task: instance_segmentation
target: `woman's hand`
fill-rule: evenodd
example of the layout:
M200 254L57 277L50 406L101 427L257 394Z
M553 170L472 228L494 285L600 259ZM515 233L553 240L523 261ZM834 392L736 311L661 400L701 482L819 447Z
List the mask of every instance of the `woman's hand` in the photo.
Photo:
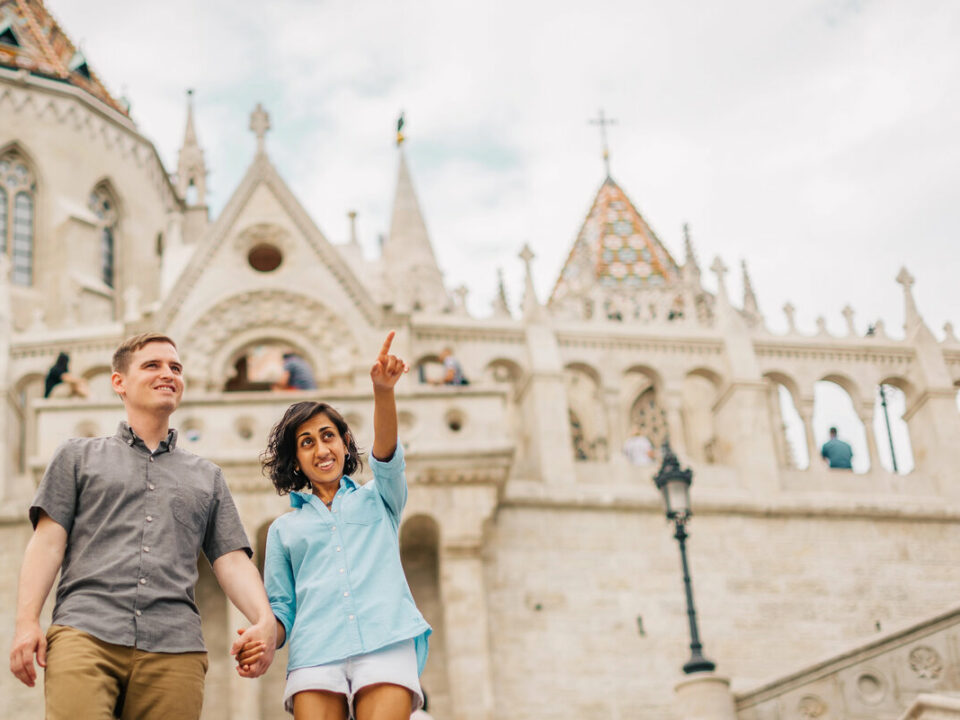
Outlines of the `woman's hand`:
M370 373L375 391L392 390L402 375L409 371L409 366L397 356L389 354L390 347L395 336L395 331L390 331L386 338L375 363L372 367Z

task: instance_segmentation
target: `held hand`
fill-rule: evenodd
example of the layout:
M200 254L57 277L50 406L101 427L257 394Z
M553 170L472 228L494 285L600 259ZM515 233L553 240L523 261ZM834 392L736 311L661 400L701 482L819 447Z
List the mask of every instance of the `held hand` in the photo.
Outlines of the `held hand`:
M231 648L230 654L235 656L237 660L237 672L241 677L250 678L255 678L264 674L272 662L276 648L276 629L272 617L269 622L236 630L239 636Z
M376 362L372 367L370 373L375 390L389 390L393 388L403 374L409 371L409 366L398 357L389 353L390 347L395 336L395 331L390 331L381 349Z
M40 667L46 668L46 656L47 642L38 622L17 624L10 655L10 670L21 682L32 688L35 684L37 674L34 664L34 653Z

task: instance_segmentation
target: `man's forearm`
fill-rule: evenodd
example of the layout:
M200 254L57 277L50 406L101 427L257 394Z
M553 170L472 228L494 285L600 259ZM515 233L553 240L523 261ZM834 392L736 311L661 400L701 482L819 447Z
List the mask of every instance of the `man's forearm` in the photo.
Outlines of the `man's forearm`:
M255 567L243 551L238 550L223 555L213 563L213 569L218 582L229 599L252 624L273 623L273 616L261 578Z

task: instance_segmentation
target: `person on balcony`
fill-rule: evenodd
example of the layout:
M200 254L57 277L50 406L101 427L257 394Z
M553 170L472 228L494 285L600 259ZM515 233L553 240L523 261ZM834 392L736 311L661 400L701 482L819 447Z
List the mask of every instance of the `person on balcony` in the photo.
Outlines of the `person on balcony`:
M838 432L836 427L831 427L829 430L830 439L822 445L821 454L822 458L826 461L830 469L834 469L851 470L853 453L850 445L846 442L838 438Z

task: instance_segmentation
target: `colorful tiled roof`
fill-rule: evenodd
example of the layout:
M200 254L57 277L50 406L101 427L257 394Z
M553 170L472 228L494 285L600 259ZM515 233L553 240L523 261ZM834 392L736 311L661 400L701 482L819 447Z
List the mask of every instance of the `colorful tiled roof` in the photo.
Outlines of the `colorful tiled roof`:
M570 296L581 296L597 284L610 288L638 289L669 284L680 280L680 268L620 187L608 176L600 189L582 227L554 288L550 301L558 301Z
M128 109L110 95L98 77L89 66L81 51L74 45L49 13L41 0L0 0L0 66L15 69L24 69L36 75L67 82L82 89L122 114L128 117Z

